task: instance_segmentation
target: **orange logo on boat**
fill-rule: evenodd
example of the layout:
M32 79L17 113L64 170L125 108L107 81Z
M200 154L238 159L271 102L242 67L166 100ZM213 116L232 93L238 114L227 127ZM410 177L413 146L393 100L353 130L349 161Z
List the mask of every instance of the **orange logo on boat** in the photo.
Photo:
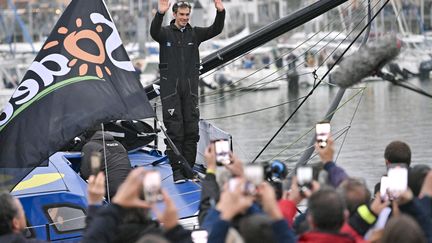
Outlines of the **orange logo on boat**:
M75 57L68 64L69 68L75 66L79 59L86 62L95 64L95 72L100 79L104 77L102 69L100 65L104 63L106 59L105 49L104 44L101 38L98 33L101 33L103 30L102 26L97 25L95 30L86 29L69 33L69 30L65 27L61 27L58 29L58 33L63 35L67 35L62 43L64 47L68 53ZM82 49L78 46L78 42L83 39L87 39L92 41L96 46L99 54L95 55L86 51ZM89 67L88 63L84 63L79 66L79 75L84 76L87 74ZM58 45L60 41L51 41L44 46L43 49L48 49ZM80 28L82 25L82 20L79 18L77 18L76 23L77 28ZM106 73L111 76L111 72L108 67L104 66Z

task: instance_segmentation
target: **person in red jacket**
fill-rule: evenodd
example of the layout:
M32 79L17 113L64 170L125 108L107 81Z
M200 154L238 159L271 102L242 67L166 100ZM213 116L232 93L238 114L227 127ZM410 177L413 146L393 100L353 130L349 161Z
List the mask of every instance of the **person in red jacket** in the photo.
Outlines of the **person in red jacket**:
M307 220L311 228L311 230L301 235L298 240L299 243L308 242L318 242L345 243L356 242L354 238L349 234L341 233L340 230L348 217L348 213L343 198L332 188L328 188L326 187L312 194L308 202L308 207Z

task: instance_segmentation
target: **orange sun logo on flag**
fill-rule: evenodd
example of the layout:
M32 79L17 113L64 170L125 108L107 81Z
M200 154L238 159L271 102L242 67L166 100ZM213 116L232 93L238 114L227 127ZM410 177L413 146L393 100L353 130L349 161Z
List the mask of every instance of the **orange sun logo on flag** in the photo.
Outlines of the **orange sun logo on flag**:
M66 27L61 27L58 29L58 33L64 35L68 34L65 38L63 42L64 47L71 55L75 57L68 64L69 67L72 67L76 65L79 59L86 62L95 64L95 69L96 73L99 78L103 78L104 77L101 65L105 62L106 57L104 44L101 38L98 34L102 32L103 30L102 26L97 25L95 30L86 29L79 31L74 31L68 35L69 31ZM96 45L100 55L95 55L87 52L81 49L78 45L78 41L84 39L88 39L92 41ZM89 67L88 63L84 63L79 66L79 75L84 76L87 74ZM42 48L45 50L51 48L58 45L59 41L55 40L48 43ZM79 17L76 20L76 25L79 29L82 25L82 21ZM106 73L111 76L111 72L108 67L104 66Z

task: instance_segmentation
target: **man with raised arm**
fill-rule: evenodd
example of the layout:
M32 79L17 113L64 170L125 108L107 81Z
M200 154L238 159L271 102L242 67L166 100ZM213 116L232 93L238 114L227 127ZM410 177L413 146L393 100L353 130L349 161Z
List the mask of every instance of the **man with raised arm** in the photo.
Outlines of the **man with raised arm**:
M175 183L181 183L194 178L187 178L183 170L182 156L186 159L191 169L195 163L197 144L199 137L199 125L198 90L200 59L198 46L203 42L217 35L222 32L224 26L225 10L221 0L214 0L215 7L217 11L214 23L208 27L192 27L189 22L192 7L190 3L184 1L180 1L173 4L172 9L174 19L170 23L170 25L162 27L163 17L171 5L168 0L158 0L158 10L151 24L150 32L153 39L159 43L160 47L160 62L159 66L160 72L161 95L164 125L167 129L167 134L180 152L181 156L176 155L173 150L166 141L167 147L166 153L170 161L173 172L173 179Z

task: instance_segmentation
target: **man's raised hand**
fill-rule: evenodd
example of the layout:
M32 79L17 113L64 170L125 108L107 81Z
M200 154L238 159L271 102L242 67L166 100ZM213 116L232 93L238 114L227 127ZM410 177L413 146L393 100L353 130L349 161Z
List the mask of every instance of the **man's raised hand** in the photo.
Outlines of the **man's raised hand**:
M158 9L159 13L163 14L167 12L170 6L169 0L159 0L158 3Z
M220 12L224 10L224 7L222 3L222 0L214 0L215 5L216 9Z

